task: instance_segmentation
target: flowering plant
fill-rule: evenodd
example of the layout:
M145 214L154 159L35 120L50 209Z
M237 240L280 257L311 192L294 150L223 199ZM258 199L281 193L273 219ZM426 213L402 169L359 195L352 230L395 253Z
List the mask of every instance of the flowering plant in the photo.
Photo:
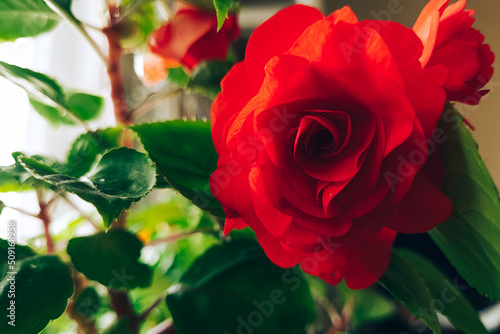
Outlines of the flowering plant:
M453 103L477 105L488 92L485 86L493 76L494 55L481 33L473 27L475 12L466 8L466 1L430 0L411 29L393 21L359 20L348 6L325 16L316 8L296 4L279 11L252 32L242 58L230 45L242 34L238 22L239 4L231 0L192 0L181 2L127 0L106 2L106 24L98 29L109 44L104 50L68 0L12 0L0 5L0 38L6 42L47 32L65 20L85 37L105 65L116 126L94 128L106 103L102 97L67 89L48 75L0 61L0 75L25 90L33 109L55 127L81 126L85 130L70 146L65 161L19 152L12 153L14 164L0 168L0 213L18 212L41 221L44 233L23 246L17 235L24 225L8 219L6 239L0 239L1 271L0 308L6 313L0 322L1 333L58 333L68 325L79 333L261 333L379 333L393 330L441 333L440 313L456 329L470 334L488 333L469 297L487 296L492 302L500 300L500 204L498 192L478 152L467 117L456 111ZM210 120L160 120L172 116L176 107L157 108L163 100L180 96L182 101L202 95L210 101ZM137 104L130 100L129 76L122 66L130 49L143 64L142 79L153 91ZM11 205L8 194L27 191L37 195L38 213ZM60 211L75 210L76 219L71 223ZM63 220L64 227L55 233L55 221ZM80 200L94 207L82 210ZM147 114L156 107L162 116Z

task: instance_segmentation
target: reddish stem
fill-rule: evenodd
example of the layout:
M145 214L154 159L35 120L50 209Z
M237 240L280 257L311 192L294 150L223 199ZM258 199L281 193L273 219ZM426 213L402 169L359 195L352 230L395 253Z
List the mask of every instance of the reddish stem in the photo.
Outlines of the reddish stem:
M44 232L46 240L47 253L50 254L54 252L54 245L50 232L50 219L49 215L47 211L47 206L42 200L42 195L37 193L38 197L38 202L40 210L40 211L37 217L43 222Z
M132 304L126 291L110 288L108 294L110 298L111 305L115 312L118 318L123 316L128 317L132 319L131 329L133 333L139 333L139 324L137 320L137 316L133 308Z
M109 65L107 71L111 87L111 95L114 107L115 117L118 123L129 125L131 124L130 114L126 99L125 88L121 68L121 58L123 51L121 46L119 33L115 28L115 24L118 12L118 8L113 5L109 5L110 23L108 27L102 30L108 39L109 51L108 59Z

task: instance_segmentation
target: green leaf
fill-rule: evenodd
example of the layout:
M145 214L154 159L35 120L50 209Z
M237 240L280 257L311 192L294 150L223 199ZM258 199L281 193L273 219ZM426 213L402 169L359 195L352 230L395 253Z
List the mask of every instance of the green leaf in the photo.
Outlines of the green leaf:
M75 125L76 123L73 118L69 116L66 110L61 108L55 107L39 102L35 99L29 99L30 103L35 111L41 116L47 120L51 125L57 128L62 125Z
M21 37L32 37L51 30L58 24L60 17L48 7L43 0L2 0L0 3L0 41L12 41Z
M85 121L97 117L103 108L103 98L83 93L72 93L67 97L59 83L53 79L41 73L35 72L28 69L5 63L0 61L0 75L25 90L34 109L43 117L47 119L53 126L65 125L74 125L77 119Z
M137 133L144 147L162 175L184 196L192 201L195 205L220 217L224 217L224 212L221 205L212 194L209 188L209 177L216 170L218 157L211 138L210 123L202 122L166 121L132 126L133 130Z
M141 241L133 234L123 230L112 229L107 232L103 232L90 236L74 238L70 240L67 247L67 251L75 268L87 277L100 283L108 287L132 289L138 287L146 288L151 284L152 276L152 271L150 267L138 261L143 245Z
M276 266L270 262L258 244L250 241L241 240L210 248L203 256L196 260L188 271L181 279L180 283L170 289L166 301L173 318L176 330L180 334L205 333L236 333L240 332L303 334L307 324L313 321L315 317L314 303L310 294L308 283L297 268L285 270Z
M88 121L88 120L92 120L98 117L104 108L104 99L101 97L93 95L81 93L73 93L67 97L67 104L71 109L80 119Z
M398 252L393 252L389 267L382 278L377 282L382 286L397 300L403 303L411 313L421 320L435 333L441 333L440 327L436 312L430 291L426 286L418 271L413 268L411 264L406 261Z
M213 0L214 6L217 12L218 28L219 31L222 27L230 11L234 10L239 8L239 3L234 0Z
M438 127L444 131L445 139L441 146L441 156L446 169L443 191L453 202L453 212L448 221L435 227L429 234L460 274L471 286L492 299L500 300L500 203L498 197L498 192L486 167L477 150L477 145L469 131L462 122L462 118L454 111L446 111Z
M181 66L177 68L172 68L168 70L168 74L167 79L172 83L180 87L181 88L186 88L189 82L189 77Z
M88 172L94 164L100 155L113 148L117 148L119 145L120 137L122 130L121 128L109 128L83 134L75 140L68 153L67 162L67 174L77 178L82 176Z
M101 215L107 228L120 215L122 211L129 208L132 203L136 202L149 193L155 183L156 170L146 155L129 148L119 148L107 152L98 163L93 173L87 176L88 181L83 181L62 173L47 165L33 158L19 155L17 160L36 177L48 183L77 195L84 200L93 204Z
M488 334L488 332L480 320L476 311L473 307L460 291L460 286L454 283L440 270L432 263L425 258L414 252L407 250L400 250L398 253L416 269L428 288L435 303L435 309L440 313L446 316L450 322L454 325L454 327L467 334Z
M20 192L34 189L35 187L46 186L48 185L33 178L29 172L16 161L14 165L0 167L0 192ZM37 157L38 160L42 157ZM16 155L17 153L12 154Z
M1 215L4 208L5 208L5 204L1 201L0 202L0 215Z
M50 255L40 255L21 258L17 258L14 270L9 269L2 272L0 287L0 308L7 311L14 300L15 313L15 327L11 325L13 318L4 315L0 320L0 332L7 334L21 333L25 334L38 333L44 329L50 321L59 317L65 312L69 299L75 290L70 268L56 256ZM12 276L9 271L15 271L15 291L15 297L10 294ZM5 262L3 268L8 267ZM8 257L2 256L2 260Z
M96 314L99 310L102 304L101 298L97 292L94 288L89 286L79 293L75 299L73 307L77 314L84 317L90 317Z
M212 98L215 98L221 91L220 83L225 76L234 64L221 61L208 61L201 64L195 68L187 86L189 88L196 93Z
M360 326L366 323L383 320L389 317L394 313L395 309L393 302L372 288L357 290L352 290L347 287L344 282L337 286L341 301L343 305L350 303L352 303L352 314L351 321L353 326L356 327Z
M131 49L139 47L145 44L149 35L161 26L162 22L157 12L157 7L155 1L149 0L122 0L119 8L122 18L114 27L120 38L120 43L123 49Z
M28 246L19 245L12 241L0 239L0 255L1 257L0 266L2 266L2 269L10 269L8 268L3 268L3 266L7 265L8 258L9 254L9 249L14 249L15 255L15 260L21 260L30 257L35 256L36 252L32 248ZM13 225L9 223L7 229L13 228L17 229L17 226ZM11 269L6 271L12 271ZM9 268L12 269L14 268Z

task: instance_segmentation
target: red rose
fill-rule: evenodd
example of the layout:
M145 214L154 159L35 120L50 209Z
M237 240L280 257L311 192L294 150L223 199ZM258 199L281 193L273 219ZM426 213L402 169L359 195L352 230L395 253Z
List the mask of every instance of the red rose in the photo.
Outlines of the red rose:
M493 74L493 63L495 58L488 45L483 43L485 38L478 30L471 28L475 20L472 16L476 13L472 10L464 10L467 0L461 0L447 7L449 0L432 0L425 7L414 25L413 29L421 39L424 45L424 52L420 59L423 66L432 66L438 64L444 65L448 70L448 76L444 86L449 100L475 105L479 103L480 98L488 92L487 90L480 90L491 78Z
M317 10L306 6L296 5L283 10L256 29L249 41L244 62L237 64L222 82L222 91L212 106L212 136L219 155L218 168L210 179L211 190L223 205L226 213L225 232L249 226L254 230L260 243L270 259L279 266L288 267L300 263L305 271L334 284L344 279L350 288L364 288L376 281L388 267L393 240L397 232L408 233L426 232L449 217L452 204L439 190L444 174L439 155L435 154L438 135L434 131L445 101L445 93L440 87L446 79L446 71L440 66L423 69L419 61L423 46L413 31L396 23L377 21L359 22L347 6L326 18Z
M182 4L173 17L168 23L160 28L150 36L148 42L152 52L157 54L165 59L167 67L173 68L183 65L190 69L194 68L198 63L209 60L224 60L227 56L230 43L238 37L240 32L236 15L230 15L226 20L221 30L217 33L217 18L215 13L203 11L190 5Z

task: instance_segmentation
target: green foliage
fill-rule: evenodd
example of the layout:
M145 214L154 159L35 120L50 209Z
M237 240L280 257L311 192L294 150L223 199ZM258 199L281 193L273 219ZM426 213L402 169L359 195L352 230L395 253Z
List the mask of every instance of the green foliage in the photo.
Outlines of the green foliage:
M103 108L103 98L81 93L74 93L67 96L64 92L62 87L53 79L45 75L28 69L5 63L0 61L0 75L25 90L28 95L30 102L36 111L50 123L54 126L76 124L75 120L90 120L98 116Z
M104 107L104 99L101 97L93 95L81 93L72 93L67 96L67 103L70 108L75 115L81 119L86 121L95 119L100 115Z
M176 330L179 334L202 333L235 333L239 330L249 332L257 327L259 333L278 333L303 334L307 324L313 321L315 316L314 304L310 294L307 282L298 269L282 269L271 263L257 243L242 239L219 246L214 246L198 259L181 279L180 284L171 289L166 301L173 318Z
M122 211L129 208L132 203L138 201L149 193L155 184L156 171L147 156L132 149L120 148L107 152L101 159L92 173L87 176L88 181L82 181L65 174L33 158L20 154L17 158L20 163L36 177L48 183L77 195L84 200L93 204L101 215L107 228L120 215Z
M69 299L73 295L74 289L73 279L69 267L56 256L50 255L37 255L27 247L15 245L16 258L15 265L7 262L8 246L5 240L1 240L0 245L1 260L0 258L0 307L10 313L9 308L15 308L15 327L11 325L13 319L6 316L0 318L0 332L7 334L27 334L38 333L43 330L51 320L58 318L64 313ZM16 273L14 278L12 272Z
M106 129L99 130L92 132L88 132L78 137L72 145L68 153L66 169L68 175L78 178L89 172L91 168L99 157L109 150L119 146L121 132L122 128L108 128Z
M197 66L193 72L189 81L188 86L194 92L214 99L221 90L221 86L220 85L221 81L234 64L233 63L218 61L208 61Z
M13 165L0 167L0 192L10 192L12 191L19 192L27 190L32 188L24 181L30 176L24 168L17 163Z
M236 10L240 7L239 3L234 0L213 0L214 6L217 12L218 28L219 31L222 27L230 11L232 11Z
M92 286L87 287L76 296L75 295L74 305L73 307L77 314L84 317L90 317L96 314L99 310L102 304L101 298L97 292Z
M210 129L210 123L200 122L167 121L147 124L133 125L132 129L137 133L149 156L155 163L159 171L173 187L179 190L182 195L191 200L199 207L219 217L223 217L224 213L220 204L211 193L209 186L209 177L217 167L218 156L213 145Z
M152 0L127 0L120 3L120 12L126 16L119 21L114 28L118 31L122 48L127 49L132 49L142 46L147 40L148 36L160 26L162 22L158 16L156 8L157 4Z
M389 267L383 276L379 279L378 283L382 286L397 300L402 302L412 314L421 320L435 333L441 333L440 325L436 313L431 293L416 269L397 252L393 252Z
M351 322L355 328L367 323L383 320L389 317L394 313L395 309L393 302L383 295L378 292L374 289L370 288L359 290L352 290L347 287L344 282L343 282L338 285L338 291L341 298L341 303L345 306L350 303L352 310Z
M434 301L436 310L447 317L454 327L467 334L489 334L479 318L477 312L463 295L459 289L460 285L456 285L433 264L425 258L414 252L406 250L400 250L399 253L419 274L428 288Z
M232 67L235 63L220 61L208 61L202 63L195 68L191 76L188 76L182 67L171 69L168 72L168 80L179 87L197 94L211 98L215 98L220 93L221 89L220 82Z
M21 37L32 37L51 30L58 24L60 17L50 9L43 0L4 0L0 2L0 41L12 41Z
M67 251L75 268L89 278L98 282L108 287L132 289L138 287L146 288L151 284L152 276L152 271L150 267L138 261L143 245L141 241L133 234L123 230L112 229L107 232L103 232L90 236L74 238L70 240L67 247Z
M471 286L492 299L500 300L500 203L498 197L498 192L485 165L478 152L477 145L469 131L462 122L462 118L454 111L450 113L445 112L445 116L438 126L443 129L446 138L441 148L441 156L445 165L446 173L443 191L452 201L454 206L452 215L448 221L434 228L429 234L460 274Z

